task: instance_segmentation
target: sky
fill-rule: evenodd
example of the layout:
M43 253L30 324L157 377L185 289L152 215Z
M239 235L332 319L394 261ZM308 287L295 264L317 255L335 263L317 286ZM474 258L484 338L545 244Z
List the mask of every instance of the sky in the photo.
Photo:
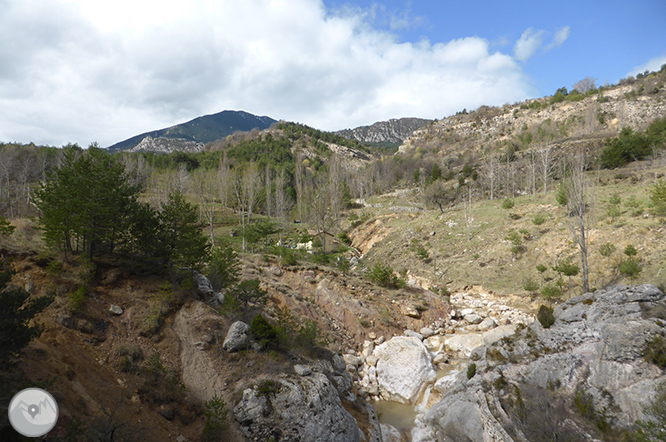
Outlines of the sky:
M376 0L0 0L0 141L58 145L69 143L110 145L144 132L164 128L223 110L242 110L257 115L303 123L321 130L335 131L399 117L443 118L464 109L472 110L482 105L501 105L554 94L559 87L570 87L585 76L595 78L600 86L646 70L658 70L666 61L666 0L567 0L546 2L498 0L432 1Z

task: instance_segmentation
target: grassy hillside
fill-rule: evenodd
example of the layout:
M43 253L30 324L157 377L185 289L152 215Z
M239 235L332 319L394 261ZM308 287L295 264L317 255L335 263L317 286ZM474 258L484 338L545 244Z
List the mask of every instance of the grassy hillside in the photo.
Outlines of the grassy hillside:
M480 199L478 190L474 193L470 211L462 202L441 212L437 209L425 210L421 191L416 188L367 199L368 207L358 210L360 218L367 220L354 228L354 221L347 221L354 245L365 251L367 241L380 238L366 253L365 266L369 268L376 262L388 262L394 270L426 287L447 287L451 292L480 284L484 289L504 294L539 295L544 286L555 286L560 278L553 268L559 262L567 259L580 266L580 254L570 235L568 211L557 202L556 189L549 192L511 198L514 206L506 210L503 197L495 200ZM654 214L649 197L656 179L663 179L666 169L665 162L638 162L617 171L588 171L591 220L589 228L590 283L592 288L600 288L615 283L631 284L640 283L666 284L666 244L663 239L666 228L665 218ZM633 245L638 252L636 256L642 269L635 280L618 272L618 264L627 257L623 252L628 245ZM563 277L561 288L565 297L581 292L580 274L573 277L571 293L567 278ZM608 256L601 255L608 242L616 249ZM548 268L542 273L537 270L539 263Z

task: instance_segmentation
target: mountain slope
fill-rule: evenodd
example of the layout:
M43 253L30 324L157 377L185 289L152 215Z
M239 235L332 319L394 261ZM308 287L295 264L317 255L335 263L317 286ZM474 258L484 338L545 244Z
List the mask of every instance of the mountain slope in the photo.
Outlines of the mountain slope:
M278 121L266 116L258 116L242 111L230 111L226 110L215 114L198 117L190 121L167 128L144 133L115 144L109 147L109 151L130 150L171 151L175 150L196 151L202 151L204 144L223 138L237 131L249 131L256 128L262 130L267 128Z
M335 133L349 139L354 139L364 143L401 143L416 130L421 128L431 121L419 118L401 118L399 119L391 119L387 121L378 122L371 125L338 131Z

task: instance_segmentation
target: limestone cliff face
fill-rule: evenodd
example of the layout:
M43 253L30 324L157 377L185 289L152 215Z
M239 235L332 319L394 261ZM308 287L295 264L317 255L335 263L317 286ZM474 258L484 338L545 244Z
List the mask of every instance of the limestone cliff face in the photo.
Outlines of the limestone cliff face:
M665 333L663 320L652 316L666 308L665 295L653 285L632 287L618 286L570 299L555 310L555 323L547 330L537 321L513 336L476 350L476 374L470 379L462 372L449 381L443 400L418 417L412 436L413 441L427 442L463 440L482 441L517 441L534 440L536 433L572 437L576 440L592 440L600 422L611 427L626 428L639 419L644 419L643 409L652 399L658 385L666 380L663 370L644 359L642 355L648 341Z
M400 143L412 134L416 130L421 128L427 124L430 120L415 118L400 118L375 123L369 126L363 126L352 129L347 129L336 132L337 134L349 139L354 139L364 143L378 143L383 142Z

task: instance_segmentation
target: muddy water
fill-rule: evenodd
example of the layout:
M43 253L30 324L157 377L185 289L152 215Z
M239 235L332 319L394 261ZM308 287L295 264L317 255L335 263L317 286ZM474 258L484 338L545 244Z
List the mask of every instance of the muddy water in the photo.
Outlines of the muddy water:
M381 400L372 403L378 414L380 423L391 425L405 435L409 435L414 425L414 421L417 414L422 413L428 408L429 397L431 393L433 385L429 385L419 403L414 405ZM442 368L436 370L438 380L457 368L457 366L447 364Z
M380 400L372 403L378 414L380 423L389 424L396 428L402 432L411 432L411 430L414 425L414 420L417 413L417 406L404 404L393 402Z

